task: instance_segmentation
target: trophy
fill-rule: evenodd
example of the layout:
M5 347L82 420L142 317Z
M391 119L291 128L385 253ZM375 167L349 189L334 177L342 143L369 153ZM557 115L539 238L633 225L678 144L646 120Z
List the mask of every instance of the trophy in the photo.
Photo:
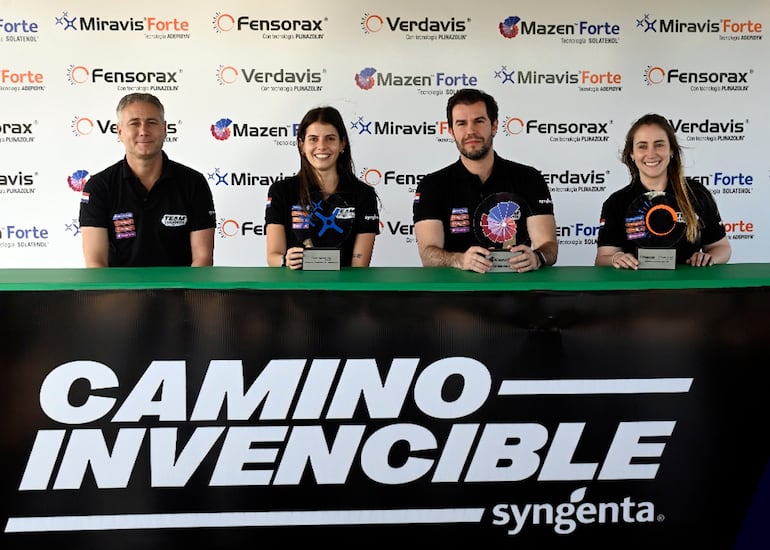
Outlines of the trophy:
M292 207L292 227L296 237L304 246L302 270L340 270L340 247L351 233L355 216L355 209L349 206L339 194L333 194L325 199L317 192L312 192L311 197L311 206L304 211L299 205Z
M686 225L677 209L676 201L673 195L658 191L648 191L635 199L629 207L625 221L626 238L637 243L637 258L639 262L638 269L676 269L676 244L683 236L686 230Z
M482 245L491 250L488 258L492 263L491 272L510 272L510 258L522 252L510 252L507 248L523 242L527 234L526 227L520 225L527 222L528 210L525 203L512 193L500 192L484 198L476 209L473 220L473 226L476 237Z

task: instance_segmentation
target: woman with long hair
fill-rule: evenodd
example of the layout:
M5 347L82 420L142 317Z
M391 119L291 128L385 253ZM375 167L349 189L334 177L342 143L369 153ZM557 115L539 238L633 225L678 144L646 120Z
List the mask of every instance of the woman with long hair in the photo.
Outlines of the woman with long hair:
M304 250L309 247L328 246L340 249L340 267L366 267L370 265L375 238L379 231L379 202L374 189L356 177L346 127L339 111L330 105L312 109L304 115L297 132L297 144L300 157L300 168L296 174L272 184L268 191L265 220L267 227L266 251L268 266L286 266L292 269L302 269Z
M602 205L595 265L637 270L639 264L637 253L638 242L646 235L643 223L638 220L635 211L629 212L629 208L643 195L665 198L665 211L671 212L672 225L683 229L681 237L669 246L676 249L676 263L703 266L729 262L731 249L713 194L701 183L684 175L681 149L674 130L666 118L658 114L646 114L633 123L627 134L621 160L630 171L631 183L612 194Z

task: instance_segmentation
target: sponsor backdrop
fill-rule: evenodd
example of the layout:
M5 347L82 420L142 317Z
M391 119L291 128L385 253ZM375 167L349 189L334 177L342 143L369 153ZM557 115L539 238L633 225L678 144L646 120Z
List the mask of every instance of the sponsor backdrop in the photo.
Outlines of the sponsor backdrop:
M325 103L338 107L347 121L358 175L377 190L382 202L382 226L373 257L374 266L419 266L411 220L411 203L416 185L423 175L457 159L457 152L447 130L445 106L448 95L460 87L477 86L495 95L501 107L496 149L504 156L536 166L545 174L553 195L561 244L560 265L592 265L601 201L629 180L618 154L631 121L652 110L670 118L685 149L687 174L702 180L716 196L733 245L735 262L770 261L770 236L766 235L768 191L768 75L770 4L764 0L649 2L637 7L620 2L556 2L374 1L190 2L178 0L133 2L5 0L0 8L0 267L82 267L78 222L79 192L87 178L123 156L116 135L114 107L125 92L150 91L166 104L169 129L166 149L170 156L205 173L214 193L218 219L215 264L233 266L264 266L264 201L269 183L293 173L298 165L294 130L305 110Z
M0 546L5 550L35 547L83 549L297 547L361 548L375 541L416 548L420 540L438 548L702 548L749 550L770 547L767 518L770 513L768 375L756 358L770 354L766 317L770 295L761 288L618 292L436 292L180 290L1 292L0 308L19 330L0 349L5 384L0 385L0 479Z

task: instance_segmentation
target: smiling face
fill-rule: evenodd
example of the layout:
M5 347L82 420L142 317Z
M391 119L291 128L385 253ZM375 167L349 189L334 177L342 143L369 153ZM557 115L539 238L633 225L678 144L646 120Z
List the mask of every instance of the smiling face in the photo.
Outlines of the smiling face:
M471 160L478 160L484 158L492 149L492 142L497 130L497 121L491 121L487 113L486 106L483 101L470 104L456 104L452 110L452 126L450 130L459 152L465 157Z
M118 138L124 145L127 156L140 160L147 160L159 155L166 136L166 123L160 110L153 104L146 102L134 102L126 105L121 112L117 126Z
M654 124L640 126L634 134L631 158L638 170L642 184L651 189L664 190L668 182L667 172L672 153L670 142L664 129Z
M336 165L338 157L345 146L345 140L341 139L335 127L331 124L319 122L314 122L308 126L304 138L300 142L300 150L310 164L317 172L322 173L332 170L336 171Z

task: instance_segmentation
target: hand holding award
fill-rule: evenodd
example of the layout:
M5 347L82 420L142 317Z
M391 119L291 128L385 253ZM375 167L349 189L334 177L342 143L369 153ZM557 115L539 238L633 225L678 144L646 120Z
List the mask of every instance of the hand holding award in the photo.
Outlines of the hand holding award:
M512 193L501 192L486 197L479 205L474 213L473 226L476 237L482 245L492 250L488 257L492 263L491 272L510 271L510 260L514 253L507 249L522 242L526 231L521 231L528 215L528 210L525 203Z

